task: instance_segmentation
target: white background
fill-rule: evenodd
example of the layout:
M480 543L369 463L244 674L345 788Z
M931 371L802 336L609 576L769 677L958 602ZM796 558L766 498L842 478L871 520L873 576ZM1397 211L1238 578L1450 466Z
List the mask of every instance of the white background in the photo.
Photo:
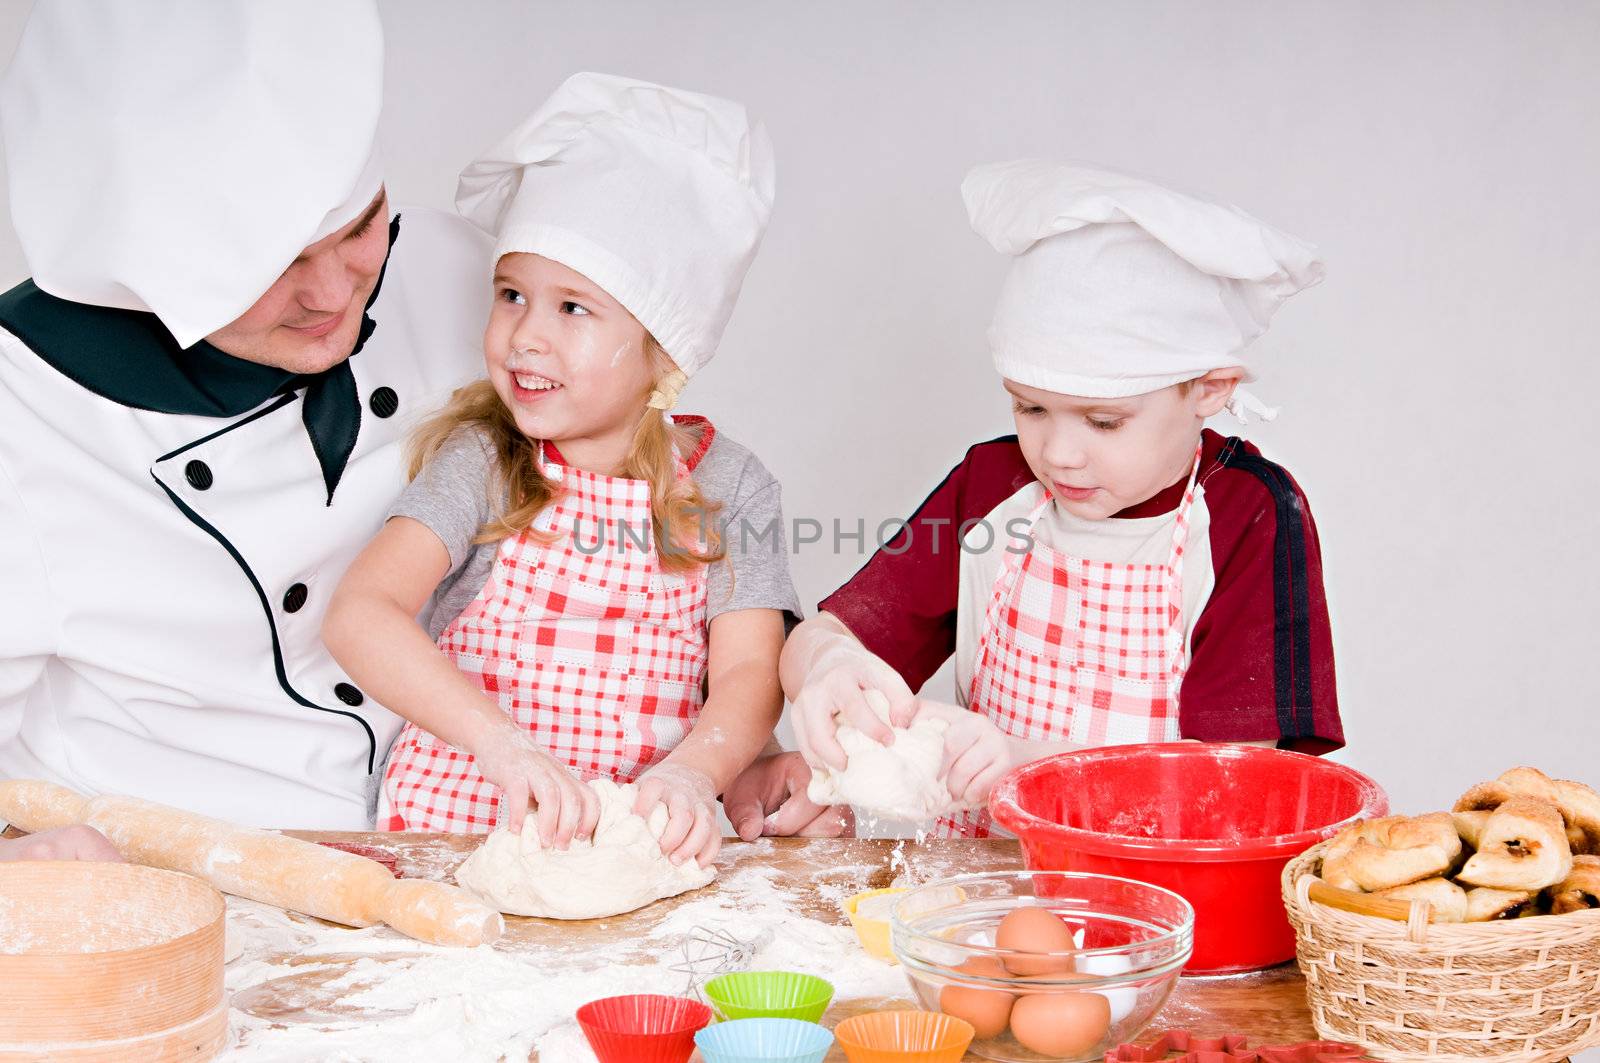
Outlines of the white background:
M389 0L386 146L393 199L449 207L457 170L577 70L614 72L734 97L767 121L779 157L777 213L718 360L692 383L684 402L754 449L783 481L789 515L853 522L906 515L973 442L1011 431L1010 414L982 340L1004 262L968 229L957 188L970 164L1025 155L1089 159L1214 193L1323 248L1329 280L1291 301L1260 345L1260 396L1284 409L1279 422L1246 430L1306 488L1322 535L1350 763L1378 778L1401 811L1446 807L1466 785L1520 762L1600 784L1600 701L1596 695L1596 404L1600 402L1600 206L1600 6L1556 3L465 3ZM852 574L864 557L811 547L793 565L807 607ZM28 272L7 221L0 223L0 283ZM10 54L28 5L0 6L0 56ZM948 670L932 687L948 697Z

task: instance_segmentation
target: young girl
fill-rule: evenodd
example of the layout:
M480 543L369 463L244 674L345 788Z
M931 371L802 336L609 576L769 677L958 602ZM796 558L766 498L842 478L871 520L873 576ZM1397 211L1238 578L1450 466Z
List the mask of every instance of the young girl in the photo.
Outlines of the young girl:
M1316 532L1305 497L1288 473L1244 442L1203 428L1208 417L1254 403L1236 388L1246 374L1244 351L1285 299L1323 276L1313 249L1233 208L1098 168L1026 160L977 168L962 187L973 225L997 250L1014 256L988 333L992 354L1015 418L1017 434L977 444L924 501L902 531L792 635L781 661L801 755L812 765L845 765L836 730L841 718L884 742L893 738L863 697L872 688L888 698L892 723L930 716L948 721L943 773L951 798L980 807L1007 769L1054 752L1110 744L1191 739L1264 743L1321 754L1343 744ZM953 653L958 705L914 694ZM939 825L948 833L983 834L990 829L986 814L964 814ZM745 793L788 767L769 757L740 782ZM784 816L789 823L808 819L805 808Z
M349 568L327 615L324 639L355 682L407 720L387 765L378 822L391 830L486 832L500 823L518 831L532 801L541 841L561 847L593 831L599 808L586 778L638 782L637 813L664 802L670 816L660 844L675 862L712 860L720 845L715 798L767 742L782 708L776 670L787 618L799 616L782 543L768 538L749 551L728 527L782 525L777 483L753 456L701 418L667 416L684 381L712 357L771 211L773 170L766 134L732 102L614 77L582 73L568 80L531 118L462 174L457 207L496 237L493 305L483 344L488 378L466 387L417 434L412 481L383 530ZM432 596L426 630L415 619Z

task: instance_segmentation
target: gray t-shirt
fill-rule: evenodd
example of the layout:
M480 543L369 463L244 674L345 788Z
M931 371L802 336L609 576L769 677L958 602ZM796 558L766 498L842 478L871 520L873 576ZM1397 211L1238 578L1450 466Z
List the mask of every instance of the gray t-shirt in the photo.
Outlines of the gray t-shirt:
M751 452L718 431L692 474L708 503L723 505L716 519L723 527L725 558L709 567L707 622L724 612L755 608L783 610L786 630L798 622L803 612L791 580L778 482ZM480 594L492 571L499 543L472 542L493 516L493 506L505 505L504 491L494 500L488 486L495 459L492 443L476 428L463 428L451 436L402 494L389 514L414 519L431 529L448 549L451 567L423 614L424 625L434 640Z

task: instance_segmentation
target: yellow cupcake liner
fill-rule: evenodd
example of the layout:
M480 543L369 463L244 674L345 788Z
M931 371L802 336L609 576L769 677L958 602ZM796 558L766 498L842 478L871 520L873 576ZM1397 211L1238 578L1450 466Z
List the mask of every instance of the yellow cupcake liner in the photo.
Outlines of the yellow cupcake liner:
M867 953L877 959L893 964L899 963L891 951L890 924L888 920L870 918L859 914L857 910L863 901L880 896L905 893L907 889L901 886L864 891L845 900L842 906L861 944Z

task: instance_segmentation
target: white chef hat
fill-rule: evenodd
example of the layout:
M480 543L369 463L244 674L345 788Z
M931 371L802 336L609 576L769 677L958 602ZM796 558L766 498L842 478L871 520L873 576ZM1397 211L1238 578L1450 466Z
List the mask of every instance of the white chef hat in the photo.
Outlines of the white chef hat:
M35 5L0 90L0 105L13 223L36 284L53 295L78 302L153 312L185 348L247 311L303 249L356 218L381 187L375 139L382 94L383 40L372 0L139 0L43 0Z
M1314 247L1258 221L1237 208L1165 188L1145 180L1076 163L1024 160L979 166L968 174L961 188L973 228L1001 252L1016 256L1004 281L988 336L999 373L1024 385L1076 396L1115 398L1145 393L1198 377L1214 369L1246 365L1242 350L1265 330L1274 312L1291 294L1321 281L1324 271Z
M774 193L774 161L764 125L751 121L744 107L732 101L615 76L582 72L567 79L535 113L461 172L456 201L460 213L497 238L494 259L512 251L543 255L587 276L631 312L651 333L686 375L691 375L713 358L770 216Z

